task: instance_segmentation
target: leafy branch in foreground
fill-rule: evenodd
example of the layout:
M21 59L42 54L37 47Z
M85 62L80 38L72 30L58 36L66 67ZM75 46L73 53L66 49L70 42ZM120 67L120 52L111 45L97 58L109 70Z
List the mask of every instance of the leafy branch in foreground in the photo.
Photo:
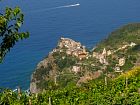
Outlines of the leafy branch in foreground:
M17 42L20 40L24 39L29 37L29 33L27 32L19 32L19 30L24 21L24 16L19 7L15 7L14 9L10 8L6 8L5 13L0 13L0 62L2 62L2 61L5 56L15 44Z

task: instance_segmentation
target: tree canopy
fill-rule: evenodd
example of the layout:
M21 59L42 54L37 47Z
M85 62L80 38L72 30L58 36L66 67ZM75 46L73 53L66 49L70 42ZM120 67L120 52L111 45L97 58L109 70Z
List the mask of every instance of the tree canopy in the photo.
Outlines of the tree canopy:
M17 42L20 40L25 39L29 37L29 33L27 32L21 32L19 31L24 21L24 16L20 8L18 7L13 8L13 9L8 7L4 9L6 10L5 11L4 13L0 13L0 62L2 62L4 57L5 57L5 56L16 43Z

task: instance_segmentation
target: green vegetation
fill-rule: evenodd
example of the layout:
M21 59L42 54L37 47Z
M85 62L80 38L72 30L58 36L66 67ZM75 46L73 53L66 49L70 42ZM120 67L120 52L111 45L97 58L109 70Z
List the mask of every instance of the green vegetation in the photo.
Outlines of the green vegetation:
M137 67L127 72L112 80L108 80L107 86L102 79L95 80L97 81L92 81L88 83L84 84L80 87L77 87L70 85L67 87L63 89L53 90L47 90L42 93L37 94L33 94L29 95L29 96L24 93L23 93L20 95L11 91L12 90L1 90L0 93L0 104L3 105L45 105L49 105L49 98L51 99L50 102L53 105L113 105L111 104L118 105L139 105L140 101L140 67Z
M5 57L6 53L10 51L10 50L18 41L29 37L29 33L27 32L19 32L19 28L20 30L22 23L23 25L24 17L24 16L19 7L17 7L13 9L11 8L6 8L5 12L4 13L0 13L0 61L1 63L4 57Z
M47 59L46 57L47 62L48 63L44 66L39 67L33 75L33 79L34 77L35 79L36 80L32 79L32 82L36 81L34 80L41 81L37 83L37 88L41 89L42 90L50 88L56 89L61 88L63 88L68 85L71 84L75 83L76 85L76 81L78 77L78 75L77 77L74 73L70 72L72 71L70 70L73 65L75 65L78 60L76 57L71 57L73 56L68 55L64 52L57 52L53 53L53 55L50 55Z
M133 24L129 24L122 27L114 31L109 35L107 39L104 40L97 45L96 51L99 51L104 48L112 50L112 49L114 50L118 48L120 47L118 46L124 45L124 44L133 42L138 44L139 46L140 44L140 23L131 23Z
M55 65L58 65L60 71L61 69L61 72L64 68L68 68L74 65L74 63L75 65L77 61L78 63L78 59L75 57L68 55L64 52L60 52L62 53L58 52L60 53L56 52L53 54L55 61L53 61L57 64Z

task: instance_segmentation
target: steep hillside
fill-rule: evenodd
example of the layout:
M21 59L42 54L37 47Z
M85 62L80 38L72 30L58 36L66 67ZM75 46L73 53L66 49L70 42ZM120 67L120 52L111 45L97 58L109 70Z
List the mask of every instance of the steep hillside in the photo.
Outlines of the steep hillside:
M52 89L54 90L59 88L63 88L67 86L73 85L80 86L84 83L86 83L91 80L108 78L109 79L115 78L122 73L129 70L135 66L138 66L140 62L140 54L139 56L140 48L140 24L129 24L125 26L118 29L110 34L109 37L100 43L94 48L92 52L88 51L85 46L84 46L80 43L68 38L61 38L58 43L57 47L51 52L49 54L45 59L38 64L35 71L32 76L31 80L30 89L32 93L36 93L40 92L44 90Z

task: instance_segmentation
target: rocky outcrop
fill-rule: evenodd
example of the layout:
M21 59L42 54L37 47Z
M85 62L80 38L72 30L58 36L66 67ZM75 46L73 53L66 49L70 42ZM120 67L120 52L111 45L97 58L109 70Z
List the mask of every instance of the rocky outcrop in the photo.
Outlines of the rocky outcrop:
M85 46L82 46L80 42L77 42L71 39L67 38L61 38L58 43L57 47L50 52L48 56L43 60L39 62L34 73L33 73L31 78L30 89L31 93L37 93L43 91L44 89L48 89L51 86L58 87L56 86L62 84L66 84L65 82L68 82L69 80L70 79L75 82L75 84L79 81L73 78L80 78L79 74L81 73L82 75L80 76L84 76L84 71L82 66L81 65L79 66L76 64L82 60L87 59L88 55L89 52L87 52ZM83 71L83 75L82 73ZM62 80L63 82L61 82ZM64 79L61 79L62 78ZM71 79L72 78L74 79Z

